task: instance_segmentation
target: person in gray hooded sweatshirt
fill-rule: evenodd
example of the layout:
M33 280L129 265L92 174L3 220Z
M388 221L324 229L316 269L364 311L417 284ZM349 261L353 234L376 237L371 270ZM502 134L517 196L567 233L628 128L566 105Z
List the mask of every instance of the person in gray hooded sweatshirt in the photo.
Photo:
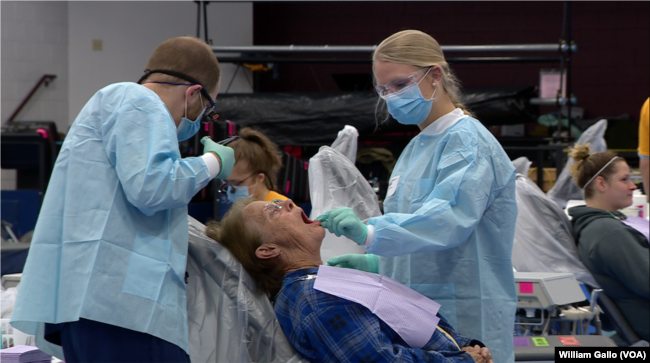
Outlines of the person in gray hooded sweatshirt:
M584 190L586 206L577 206L569 209L572 221L579 257L606 293L616 304L630 323L635 332L644 340L650 340L650 257L648 239L648 221L639 217L629 217L618 211L632 204L632 195L636 187L630 179L630 169L625 160L610 151L590 154L589 145L577 145L569 152L576 162L572 167L573 176L578 186Z

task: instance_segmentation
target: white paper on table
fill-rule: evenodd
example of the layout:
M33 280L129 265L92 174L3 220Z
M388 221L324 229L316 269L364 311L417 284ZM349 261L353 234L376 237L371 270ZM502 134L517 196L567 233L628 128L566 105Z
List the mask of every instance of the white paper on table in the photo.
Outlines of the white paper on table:
M380 275L356 270L326 266L320 266L314 285L316 290L358 303L366 307L399 334L410 347L417 348L423 348L431 338L440 320L436 315L440 308L440 304L388 277Z

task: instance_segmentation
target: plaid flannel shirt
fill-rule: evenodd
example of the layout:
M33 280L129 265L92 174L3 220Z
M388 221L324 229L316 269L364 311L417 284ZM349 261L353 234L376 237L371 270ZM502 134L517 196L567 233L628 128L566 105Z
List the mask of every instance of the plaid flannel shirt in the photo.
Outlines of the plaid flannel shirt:
M365 307L357 303L318 291L314 289L314 279L306 279L307 275L317 275L318 268L310 268L292 272L284 276L283 287L274 301L274 308L281 327L294 348L310 362L409 362L464 363L473 361L470 355L457 347L478 345L484 346L481 342L459 335L442 316L438 326L452 337L456 343L437 328L428 343L421 349L411 347L391 328Z

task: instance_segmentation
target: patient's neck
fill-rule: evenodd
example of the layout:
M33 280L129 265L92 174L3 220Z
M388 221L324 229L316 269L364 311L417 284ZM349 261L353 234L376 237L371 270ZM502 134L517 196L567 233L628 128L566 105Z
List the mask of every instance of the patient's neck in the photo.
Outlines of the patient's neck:
M285 274L295 271L310 268L318 267L323 264L321 259L319 254L317 257L311 256L313 257L299 257L291 258L291 254L288 254L285 266Z

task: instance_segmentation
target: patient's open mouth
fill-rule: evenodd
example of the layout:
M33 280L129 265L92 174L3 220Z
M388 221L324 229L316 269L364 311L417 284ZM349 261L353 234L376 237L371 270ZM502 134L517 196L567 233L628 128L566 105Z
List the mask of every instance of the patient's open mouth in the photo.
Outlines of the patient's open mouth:
M310 224L319 223L320 225L320 221L314 221L308 218L304 212L305 211L301 211L301 215L302 219L305 224Z

